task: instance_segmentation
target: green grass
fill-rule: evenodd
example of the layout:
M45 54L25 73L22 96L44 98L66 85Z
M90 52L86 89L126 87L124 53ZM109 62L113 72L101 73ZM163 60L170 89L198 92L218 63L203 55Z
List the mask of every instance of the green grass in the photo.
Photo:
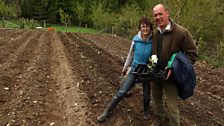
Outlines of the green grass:
M55 31L68 32L72 32L85 33L89 33L94 34L98 32L97 30L91 28L87 28L74 26L68 26L66 29L66 26L60 25L50 25L52 24L48 25L47 26L46 28L50 28L49 27L54 28L57 30Z
M204 61L208 62L208 64L212 65L212 66L217 68L222 67L224 67L224 61L223 63L224 57L222 55L218 56L216 56L212 55L214 56L210 55L210 56L207 54L208 55L202 54L200 56L199 54L199 59L200 61Z
M18 23L17 21L12 21L8 22L8 21L3 22L3 20L0 20L0 27L3 27L4 24L6 28L18 28L17 22Z
M98 31L92 28L88 28L75 26L68 26L67 29L65 25L46 24L46 29L50 27L56 29L56 31L63 32L74 32L83 33L87 33L96 34ZM3 20L0 20L0 27L3 27L3 24L5 25L5 28L18 28L20 27L16 25L22 24L17 20L11 20L3 23L3 22ZM32 24L28 22L26 25ZM33 25L35 25L34 23Z

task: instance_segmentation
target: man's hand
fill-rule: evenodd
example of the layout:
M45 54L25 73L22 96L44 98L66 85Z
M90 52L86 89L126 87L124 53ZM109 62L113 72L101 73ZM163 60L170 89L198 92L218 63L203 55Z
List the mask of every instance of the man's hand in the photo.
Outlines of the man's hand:
M167 76L165 80L168 80L170 77L172 73L172 71L173 70L169 69L168 70Z

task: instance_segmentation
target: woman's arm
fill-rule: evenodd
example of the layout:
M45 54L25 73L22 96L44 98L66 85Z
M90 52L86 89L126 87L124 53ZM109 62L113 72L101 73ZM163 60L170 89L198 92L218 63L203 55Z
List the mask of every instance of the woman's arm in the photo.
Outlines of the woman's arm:
M130 66L133 58L134 48L133 50L134 42L135 41L132 41L131 46L129 50L129 52L126 60L122 70L122 73L125 74L127 70L128 66Z

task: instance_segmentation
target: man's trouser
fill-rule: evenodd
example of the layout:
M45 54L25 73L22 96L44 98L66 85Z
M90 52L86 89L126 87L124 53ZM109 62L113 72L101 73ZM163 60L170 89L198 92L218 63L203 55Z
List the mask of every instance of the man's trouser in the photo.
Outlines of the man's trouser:
M178 105L179 104L178 97L178 91L176 86L173 81L169 80L165 81L155 81L151 83L152 94L154 102L154 111L156 116L160 117L164 117L165 112L164 107L164 102L165 100L166 104L167 109L166 114L169 120L169 125L172 126L180 126L179 110ZM163 94L164 92L164 96Z

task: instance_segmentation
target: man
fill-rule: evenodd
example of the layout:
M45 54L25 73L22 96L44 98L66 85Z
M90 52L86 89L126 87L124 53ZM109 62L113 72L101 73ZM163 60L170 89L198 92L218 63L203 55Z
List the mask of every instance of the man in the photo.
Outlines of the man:
M152 44L154 44L153 49L153 53L157 55L158 59L157 67L158 69L162 69L164 70L167 66L168 62L173 54L182 51L187 55L193 65L196 62L197 58L197 49L192 37L192 36L188 30L182 26L181 26L177 24L169 18L169 13L168 11L163 4L159 4L153 7L153 17L158 27L155 36L156 41ZM168 69L167 75L165 80L157 81L152 82L152 95L154 100L155 110L154 110L156 118L151 125L152 126L159 126L164 120L165 111L164 110L164 100L166 100L167 113L166 114L169 120L169 125L172 126L180 126L180 121L178 103L179 103L178 98L178 91L176 85L175 85L172 73L172 68Z

